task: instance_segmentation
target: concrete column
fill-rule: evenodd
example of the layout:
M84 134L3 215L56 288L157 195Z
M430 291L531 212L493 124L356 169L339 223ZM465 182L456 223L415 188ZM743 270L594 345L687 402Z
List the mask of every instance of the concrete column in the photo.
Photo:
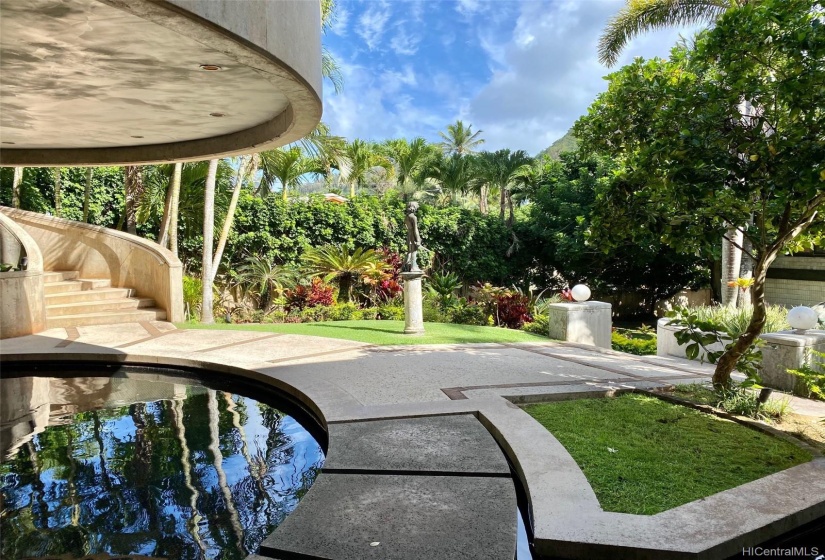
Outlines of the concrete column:
M424 329L422 301L422 284L421 280L424 273L420 271L414 272L406 272L400 273L404 283L405 328L404 334L424 334Z
M592 345L603 348L611 348L612 307L609 303L593 301L566 303L557 303L549 305L549 336L554 339Z
M808 330L803 332L789 331L762 334L760 338L766 343L762 348L762 370L761 374L763 385L777 389L802 394L803 388L800 379L786 372L787 369L798 369L803 365L812 363L813 355L812 350L825 352L825 330Z

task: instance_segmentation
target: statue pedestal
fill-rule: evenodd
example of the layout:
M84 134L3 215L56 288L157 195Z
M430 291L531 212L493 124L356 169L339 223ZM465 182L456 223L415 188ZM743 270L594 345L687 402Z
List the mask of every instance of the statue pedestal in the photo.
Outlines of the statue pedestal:
M404 272L400 274L403 280L404 294L405 320L404 334L424 334L424 329L422 301L422 283L423 271L417 271L415 272Z

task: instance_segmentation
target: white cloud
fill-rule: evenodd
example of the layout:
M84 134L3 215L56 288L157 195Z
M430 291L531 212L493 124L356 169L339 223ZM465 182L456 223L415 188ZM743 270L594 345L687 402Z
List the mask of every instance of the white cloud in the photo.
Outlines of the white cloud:
M414 55L418 50L418 45L421 39L419 36L410 35L401 25L397 25L395 34L390 41L390 47L396 54L408 56Z
M481 45L489 59L493 77L470 102L467 117L477 129L483 129L486 140L485 149L511 148L536 153L564 134L578 117L584 114L589 105L606 86L603 76L611 71L598 63L596 47L599 35L608 19L624 5L624 0L557 0L553 2L525 1L514 26L505 37L483 28L478 30ZM668 30L641 37L629 44L618 65L626 63L636 56L666 56L678 37L678 31Z
M370 50L376 49L384 33L386 25L390 17L390 12L388 8L382 4L378 4L378 8L364 12L359 19L357 31L358 35L364 40Z
M345 36L347 33L347 27L349 20L349 13L345 7L338 5L335 10L335 18L330 27L330 31L340 36Z

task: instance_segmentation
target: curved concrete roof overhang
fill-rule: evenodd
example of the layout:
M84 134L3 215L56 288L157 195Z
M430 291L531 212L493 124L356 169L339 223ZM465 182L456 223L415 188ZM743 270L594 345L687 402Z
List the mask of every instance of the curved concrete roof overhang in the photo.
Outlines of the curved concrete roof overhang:
M314 128L322 116L321 82L320 8L318 0L31 0L25 2L12 0L0 6L0 165L53 166L125 164L207 159L269 149L300 139Z

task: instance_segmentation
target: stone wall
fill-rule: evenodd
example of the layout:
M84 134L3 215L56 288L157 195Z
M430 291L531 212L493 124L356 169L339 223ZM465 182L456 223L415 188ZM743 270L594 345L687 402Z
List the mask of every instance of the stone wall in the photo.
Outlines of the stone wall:
M34 241L42 254L42 271L78 271L82 279L110 279L112 287L126 287L135 289L140 296L154 298L158 307L166 311L168 321L175 322L184 320L182 285L182 264L172 253L153 242L133 235L101 227L26 211L0 207L0 211L17 223Z
M3 249L3 259L9 259L16 267L22 255L28 258L27 270L8 272L0 272L0 339L22 336L39 332L45 329L45 306L42 256L37 245L24 229L0 212L0 236Z
M766 284L766 300L771 304L776 304L791 307L802 305L809 306L825 301L825 256L810 257L806 256L782 256L777 258L768 271L768 278Z

